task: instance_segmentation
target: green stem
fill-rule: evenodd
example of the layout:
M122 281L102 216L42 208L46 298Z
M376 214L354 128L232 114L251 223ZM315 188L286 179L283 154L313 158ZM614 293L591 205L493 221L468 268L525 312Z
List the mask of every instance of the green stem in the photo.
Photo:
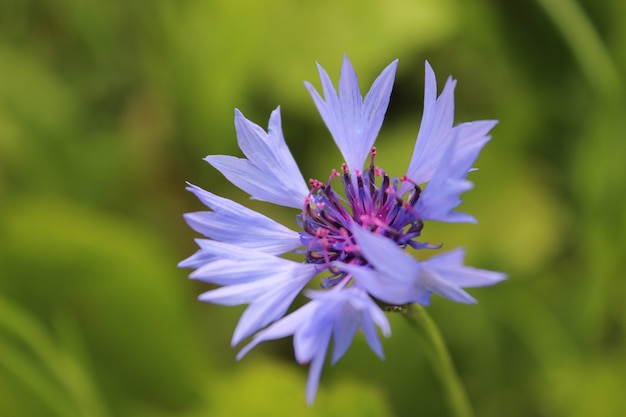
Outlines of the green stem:
M450 408L451 416L458 417L473 417L474 413L461 380L457 373L452 360L445 343L437 326L422 306L418 305L410 305L403 309L403 315L408 322L418 335L425 343L429 357L444 389Z
M622 80L611 55L591 21L576 0L536 0L552 21L569 47L585 74L589 82L604 99L613 99L620 96L622 86Z

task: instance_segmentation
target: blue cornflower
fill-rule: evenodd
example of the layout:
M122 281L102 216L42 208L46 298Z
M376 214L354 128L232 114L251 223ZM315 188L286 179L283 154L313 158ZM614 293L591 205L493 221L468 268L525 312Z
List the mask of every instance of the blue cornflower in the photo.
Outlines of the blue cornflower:
M428 305L433 293L461 303L476 302L463 288L491 285L505 279L504 274L463 265L465 253L461 248L420 261L407 254L406 249L426 250L441 248L419 240L425 221L476 222L472 216L454 210L461 203L460 194L473 187L466 177L483 147L490 140L489 132L497 121L479 121L453 126L455 80L449 77L439 97L433 70L426 61L424 113L410 164L404 177L392 177L375 164L376 150L373 146L388 106L397 64L397 59L382 71L365 97L361 95L356 74L349 60L344 57L337 91L325 70L319 64L323 98L309 82L305 84L345 161L340 171L333 170L326 182L313 179L306 183L285 143L282 132L279 107L272 112L267 132L235 110L235 126L239 146L246 158L219 155L206 157L206 161L252 198L300 210L295 220L301 231L294 231L253 210L192 185L188 187L211 211L185 214L189 226L209 239L196 239L200 249L178 266L196 269L189 277L222 286L199 296L200 300L225 305L249 304L233 333L232 346L253 335L252 341L238 354L238 360L260 342L293 335L295 355L299 363L311 363L306 393L309 404L313 401L330 341L334 337L332 363L341 358L351 343L356 331L361 328L371 349L382 358L383 354L376 327L387 337L390 333L389 323L381 307L413 304ZM294 299L317 274L322 274L321 290L304 292L311 301L285 317ZM303 263L292 261L279 256L291 251L305 255Z

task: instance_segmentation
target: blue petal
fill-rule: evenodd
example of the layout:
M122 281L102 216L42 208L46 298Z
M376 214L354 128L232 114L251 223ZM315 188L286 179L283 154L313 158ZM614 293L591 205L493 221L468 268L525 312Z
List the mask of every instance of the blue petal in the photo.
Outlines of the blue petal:
M230 305L250 304L241 317L233 335L232 345L235 345L261 328L283 316L297 295L316 273L315 269L303 264L298 264L301 268L294 269L292 277L281 274L273 276L254 282L228 286L206 292L199 297L200 301L212 302L217 304Z
M309 192L306 184L285 142L280 122L280 112L278 108L271 113L268 134L262 128L245 118L239 110L235 110L235 124L239 146L248 159L243 159L222 155L209 156L204 159L221 172L226 178L253 198L284 206L296 208L302 208L305 199Z
M330 339L329 329L333 329L334 341L334 349L332 362L334 363L344 354L351 343L357 329L365 321L379 323L382 316L382 327L384 335L389 335L389 323L380 309L375 303L363 290L353 287L346 289L339 289L323 292L319 291L315 292L311 291L306 293L314 299L310 303L320 303L315 313L309 317L313 324L303 325L294 337L294 348L299 361L311 359L311 364L307 386L307 402L311 404L318 386L324 358L319 352L326 352ZM369 346L381 357L382 351L376 332L372 333L372 329L368 328L367 339ZM370 316L376 316L375 320Z
M263 215L230 200L217 196L194 185L189 184L188 190L192 192L206 205L214 211L204 212L188 213L184 217L188 224L196 231L212 239L276 255L290 251L301 246L299 234Z
M301 323L301 327L295 332L293 341L296 360L302 364L310 362L321 349L325 349L330 340L330 336L332 335L334 318L338 315L337 304L329 302L325 303L323 301L310 301L315 307L315 314L309 318L307 322ZM328 292L324 294L331 294L332 296L333 292Z
M366 340L371 349L380 359L384 359L384 354L382 346L374 325L375 321L372 319L372 312L370 312L371 315L364 315L361 323L361 327L364 334L365 334ZM387 338L390 334L390 331L388 321L387 323L387 333L383 329L383 333ZM376 306L376 307L382 315L382 311Z
M363 266L343 264L338 262L334 264L339 269L352 275L357 283L373 296L390 304L398 305L415 302L416 295L416 282L420 269L420 263L407 254L392 241L383 236L374 234L354 224L352 232L362 255L373 268Z
M465 250L461 248L434 256L427 260L422 262L423 268L433 271L443 279L453 282L455 285L470 288L480 287L493 285L506 279L507 275L503 273L499 272L475 268L463 265L465 254Z
M459 286L446 280L445 278L433 271L427 268L423 268L420 272L419 279L420 286L422 290L419 294L421 303L425 305L429 303L428 297L431 292L443 297L459 303L474 304L478 302L476 300ZM424 299L421 297L427 297Z
M334 345L332 354L331 363L334 364L343 356L351 344L354 337L362 321L360 311L352 308L348 305L343 305L341 309L336 312L336 317L335 324L333 328Z
M398 305L409 303L419 303L425 305L429 303L430 294L434 293L457 302L468 303L477 302L461 288L492 285L506 278L505 274L497 272L468 267L463 265L464 253L461 249L434 256L425 261L419 262L408 255L392 241L382 236L375 234L355 226L353 233L363 256L374 269L365 266L351 265L335 262L334 266L352 275L357 283L373 296L387 303Z
M348 59L344 54L338 89L338 94L326 71L318 63L318 69L322 83L323 99L310 83L305 82L305 86L309 91L320 114L342 154L350 171L362 170L363 164L369 153L375 141L382 124L388 106L397 64L397 59L388 65L377 78L363 101L358 85L358 79L353 67Z
M306 399L309 406L313 404L321 376L321 372L323 367L330 338L330 332L324 332L324 340L320 340L320 348L312 360L310 365L306 388Z
M260 343L265 341L278 339L293 335L302 324L308 322L311 316L315 313L316 305L309 303L279 320L267 328L257 333L251 342L243 348L241 350L237 355L237 360L241 359L251 350Z
M320 305L316 318L320 328L333 327L334 331L334 349L332 363L334 363L343 356L352 341L357 329L367 322L368 326L374 322L381 330L386 338L392 333L386 316L367 293L362 289L354 286L347 289L336 289L332 291L306 291L307 295ZM371 333L372 327L367 327L366 338L371 348L380 357L382 353L376 332ZM298 350L302 353L303 360L312 355L310 348L304 345L303 341L299 340Z
M468 122L460 124L453 129L457 139L455 144L454 153L456 156L456 162L458 169L465 172L470 171L472 166L481 150L491 138L488 134L493 127L497 126L498 121L492 120L485 120L481 121Z
M452 130L454 115L454 89L457 81L449 77L440 96L436 98L437 90L436 79L433 69L426 60L425 67L425 80L424 111L416 143L407 173L408 177L418 184L424 183L430 180L444 153L445 145L450 139L450 134Z
M337 287L330 291L308 291L307 295L312 299L309 303L292 313L277 321L255 335L252 341L238 354L239 359L260 342L283 337L293 334L295 355L298 363L311 363L306 391L308 404L311 404L316 393L325 357L332 335L335 336L335 351L332 356L336 359L342 356L353 339L356 329L364 323L364 331L369 345L377 355L382 356L382 348L372 323L376 323L387 337L390 333L389 324L385 315L371 298L361 289L352 287L347 289Z
M457 302L464 303L476 303L476 300L463 290L461 287L478 287L496 284L506 278L506 274L498 272L474 268L463 265L465 253L463 249L457 249L450 252L437 255L423 262L419 278L424 297L428 298L429 293L434 293Z
M201 249L189 257L180 262L177 266L180 268L190 268L195 269L215 260L217 256Z
M265 253L211 240L197 240L201 247L201 252L210 260L190 274L190 278L220 285L230 285L246 283L265 279L271 276L281 276L287 279L293 276L298 276L302 270L315 271L315 266L291 261Z
M429 183L424 190L416 207L417 210L423 220L429 220L456 223L477 223L477 220L469 214L453 211L453 209L460 205L462 201L459 195L473 188L473 183L467 180L449 179L443 177L439 180L434 180Z
M296 297L308 283L314 274L310 276L304 276L294 279L290 282L267 290L265 294L260 295L243 313L235 329L231 342L232 347L239 344L242 340L253 334L260 329L280 318L285 314Z
M305 264L300 264L294 263L293 267L291 271L274 274L266 272L265 278L253 281L224 286L220 288L208 291L198 297L202 301L231 306L245 304L249 304L260 298L269 298L271 293L275 290L279 292L286 291L292 288L298 287L301 289L311 278L316 272L314 268L310 268Z
M461 204L460 194L473 188L473 183L465 179L480 152L489 139L485 134L495 123L488 121L485 122L467 123L454 127L452 141L447 144L446 151L431 180L425 187L417 203L416 208L423 220L431 220L447 222L463 222L474 223L477 221L468 214L452 211Z
M334 345L331 363L334 364L343 356L349 347L359 327L361 327L366 337L366 340L371 349L382 359L384 356L378 335L374 326L375 322L382 330L384 336L388 337L390 334L390 329L389 324L385 315L371 298L364 290L354 287L339 293L345 299L337 306L338 310L335 314L334 335Z
M336 262L332 264L343 271L352 275L359 286L363 288L370 294L380 300L393 305L399 305L416 302L416 285L417 275L419 271L419 265L416 265L416 270L411 272L412 276L390 275L386 275L368 267L350 264L344 264L340 262Z
M448 79L440 96L436 99L437 89L435 74L430 64L425 62L425 84L424 111L421 124L416 143L407 174L415 183L420 184L431 181L442 162L450 152L454 153L460 166L466 166L461 161L472 160L469 167L464 168L466 172L470 170L471 164L489 138L487 134L498 122L491 120L465 123L453 128L454 110L454 88L457 80Z

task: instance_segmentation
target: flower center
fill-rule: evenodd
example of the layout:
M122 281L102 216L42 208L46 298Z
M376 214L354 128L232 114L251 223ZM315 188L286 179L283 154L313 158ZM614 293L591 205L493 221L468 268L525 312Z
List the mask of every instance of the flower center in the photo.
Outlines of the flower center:
M410 246L419 249L430 246L425 243L415 241L422 229L423 223L415 209L421 191L420 187L407 178L391 178L382 170L374 165L376 149L371 150L370 167L362 173L358 169L355 173L356 179L352 177L344 163L342 167L343 175L333 170L326 184L314 179L310 179L311 191L297 220L304 231L300 233L301 242L307 247L305 253L307 263L319 264L321 270L329 269L332 275L324 280L326 287L332 287L344 278L345 274L330 268L330 263L334 261L366 265L367 261L361 256L358 246L352 236L352 227L356 224L371 231L387 237L403 247ZM338 178L343 187L343 195L337 193L333 188L333 181ZM410 193L400 192L401 186L404 182L410 183L412 188Z

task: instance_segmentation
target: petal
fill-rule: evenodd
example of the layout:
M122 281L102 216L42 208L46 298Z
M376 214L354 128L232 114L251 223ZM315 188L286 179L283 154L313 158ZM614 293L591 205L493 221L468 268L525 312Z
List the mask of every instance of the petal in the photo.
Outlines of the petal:
M332 264L341 270L353 275L355 281L373 296L385 302L396 305L411 303L419 303L425 305L429 303L430 294L434 293L457 302L468 303L477 302L461 288L492 285L506 278L502 273L463 266L464 253L461 249L433 256L428 260L419 262L411 257L393 242L386 238L355 226L353 232L363 255L374 269L364 266L342 264L338 262Z
M313 270L313 274L307 273L297 277L295 276L289 281L282 280L280 284L276 283L273 287L268 287L266 292L259 295L243 313L233 335L231 343L232 346L236 345L244 339L260 329L280 318L285 314L295 298L307 284L315 273Z
M363 102L358 83L358 77L351 63L344 53L338 86L339 98L344 124L344 134L350 137L350 128L358 126L361 116L361 109Z
M306 388L306 395L307 403L310 407L312 405L318 388L322 370L330 340L330 332L326 333L324 341L320 342L321 348L317 352L310 365Z
M192 279L198 280L219 285L232 285L252 282L267 278L268 273L264 268L269 268L272 263L268 262L241 261L234 259L219 259L204 265L192 272L189 276Z
M462 287L476 287L492 285L506 279L506 274L498 272L474 268L463 265L465 253L464 249L457 249L452 251L436 255L425 261L421 262L421 269L418 277L416 302L424 305L428 305L431 292L456 302L473 304L477 302L472 296L462 289Z
M362 266L334 263L338 268L353 275L358 283L366 289L369 294L385 302L398 305L413 302L415 281L420 269L419 263L386 237L369 232L354 224L352 232L363 256L374 269Z
M384 337L388 337L391 336L391 328L388 320L386 315L374 301L368 296L369 303L366 306L368 313L367 317L371 318L374 324L379 327ZM366 338L368 334L365 328L364 329L366 336Z
M382 311L365 291L359 288L354 287L338 292L336 301L341 308L336 313L334 325L334 345L332 359L332 364L336 363L345 353L349 347L359 327L361 327L365 335L369 346L380 358L384 357L378 336L373 323L377 323L385 336L390 336L390 331L389 324L386 317Z
M267 291L276 280L272 278L268 278L260 280L238 284L228 285L202 293L198 298L200 301L223 305L232 306L247 304L252 302Z
M390 277L401 275L405 276L410 275L415 272L419 267L418 263L394 242L386 237L372 233L355 224L354 224L351 230L358 245L359 249L367 261L379 272Z
M493 120L484 120L478 121L462 123L454 128L457 139L454 152L457 159L456 164L459 164L459 169L466 172L470 170L481 150L488 142L491 138L488 134L492 128L496 126L499 121Z
M414 288L417 274L419 270L415 271L412 278L395 275L386 275L367 267L336 262L332 264L339 269L352 275L357 283L371 295L384 302L394 305L400 305L415 302L415 290Z
M459 167L465 167L465 162L471 160L470 165L462 169L469 171L480 150L489 139L486 135L498 122L490 120L465 123L453 128L454 108L454 89L456 81L449 77L440 96L436 98L437 89L435 75L430 65L427 61L424 68L426 68L424 105L424 112L418 136L407 174L415 183L420 184L431 181L443 160L451 152L455 153ZM450 142L454 142L454 146L450 147Z
M337 312L333 329L333 337L334 337L332 358L330 363L334 364L343 356L351 344L354 337L362 321L361 312L353 308L353 306L348 303L344 303Z
M311 302L319 305L315 313L308 318L315 324L304 325L296 331L294 338L294 347L297 359L301 362L311 359L311 364L307 386L307 401L311 404L318 386L322 367L327 349L330 342L331 330L334 337L334 344L332 364L341 358L350 345L358 328L363 323L379 322L380 317L383 317L383 332L388 336L389 324L381 310L369 296L363 290L353 287L348 288L339 288L329 291L307 291L307 295L313 298ZM382 349L375 330L372 326L366 330L366 338L373 351L382 357Z
M506 274L500 272L475 268L463 265L465 254L465 250L460 248L454 250L436 255L421 263L423 268L433 271L439 276L459 286L471 288L493 285L506 279Z
M268 134L262 128L245 118L239 110L235 110L235 124L239 146L248 159L243 159L220 155L209 156L204 159L221 172L226 178L253 198L288 207L301 208L309 191L305 182L284 140L280 123L280 112L278 108L271 113Z
M305 86L309 91L320 114L342 154L350 171L362 170L363 164L371 149L382 125L389 102L398 60L388 65L377 78L363 101L358 85L358 79L353 67L348 58L344 55L339 84L339 94L335 89L326 71L318 64L324 100L310 83L305 82Z
M453 211L462 201L459 195L473 188L473 183L465 179L480 152L490 138L484 134L496 123L490 120L484 122L468 123L462 124L453 129L453 140L448 143L444 155L431 180L425 187L417 203L416 208L422 219L447 222L461 222L476 223L475 219L467 214Z
M307 400L311 404L316 393L325 357L332 336L335 336L333 357L335 361L343 355L352 341L356 330L364 323L364 329L368 343L374 352L382 357L382 347L372 323L378 324L385 336L390 335L389 324L385 315L367 293L357 287L337 288L329 291L306 291L311 301L299 309L272 324L267 328L257 333L252 340L238 355L238 360L260 342L283 337L293 334L294 351L298 363L311 363L307 385Z
M434 271L426 268L423 268L420 272L419 279L421 287L427 292L434 293L450 300L461 303L474 304L478 302L459 286L446 280L445 278Z
M324 348L324 344L328 345L333 328L334 319L338 315L337 304L333 303L333 299L331 296L331 302L327 303L317 300L309 302L316 307L315 314L306 322L302 323L300 328L296 330L293 341L296 360L302 364L310 362L315 356L320 349Z
M251 250L228 244L211 240L198 240L201 245L201 251L208 257L213 256L212 260L201 266L190 274L190 278L220 285L242 284L265 279L274 276L281 276L287 279L293 276L299 276L304 273L314 274L315 266L310 264L304 264L291 261L265 253Z
M210 253L204 251L201 249L194 253L194 254L180 262L177 266L180 268L191 268L195 269L215 260L216 256Z
M447 80L441 95L436 99L437 89L435 74L430 64L426 60L425 67L425 79L424 112L415 146L407 172L407 176L417 184L421 184L430 180L443 155L443 151L446 147L446 142L450 141L454 115L454 90L456 83L451 77Z
M278 339L286 337L295 333L297 329L301 327L303 323L307 322L314 313L316 308L316 305L309 303L279 320L263 330L259 332L254 336L253 340L240 351L237 356L237 360L239 360L258 344L265 341Z
M284 178L287 190L293 187L295 191L300 191L305 197L308 193L308 188L293 157L286 144L283 135L281 124L280 108L276 108L271 114L268 126L268 134L264 132L262 128L245 118L239 110L235 109L235 124L239 146L248 159L262 170L275 172L277 177Z
M263 215L230 200L218 196L189 183L188 190L192 192L206 205L214 212L204 212L188 213L184 217L188 224L195 230L212 239L276 255L290 251L301 246L299 234Z
M374 322L369 314L364 314L361 326L367 342L371 349L380 359L384 359L384 355L383 348L375 328ZM390 335L388 334L382 333L386 336ZM388 322L386 327L389 327Z
M315 269L306 267L306 265L302 264L303 268L298 269L294 268L293 275L286 277L284 273L269 276L263 279L243 283L224 286L220 288L208 291L199 296L199 300L212 303L231 306L251 303L259 298L269 298L274 291L286 291L291 292L290 289L298 287L301 289L312 277L316 273Z
M462 201L459 195L473 188L473 182L466 180L448 179L442 178L440 179L431 181L424 190L418 201L416 208L422 219L427 220L456 223L477 223L477 220L469 214L453 211Z

